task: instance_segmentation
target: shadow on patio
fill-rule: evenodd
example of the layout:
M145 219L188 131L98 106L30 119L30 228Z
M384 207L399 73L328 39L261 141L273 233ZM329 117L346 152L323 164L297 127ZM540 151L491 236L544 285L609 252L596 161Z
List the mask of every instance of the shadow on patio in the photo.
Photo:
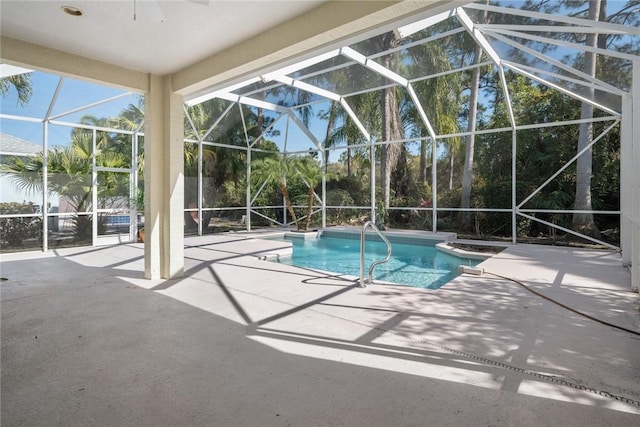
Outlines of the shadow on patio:
M258 260L245 254L258 251L254 243L238 240L200 244L186 249L188 274L183 279L163 282L141 280L141 245L76 249L37 255L30 259L2 256L2 309L2 425L302 425L388 426L397 425L636 425L638 417L640 339L576 316L499 279L462 277L436 292L397 286L355 287L350 279ZM614 292L608 301L600 294L605 307L613 306Z

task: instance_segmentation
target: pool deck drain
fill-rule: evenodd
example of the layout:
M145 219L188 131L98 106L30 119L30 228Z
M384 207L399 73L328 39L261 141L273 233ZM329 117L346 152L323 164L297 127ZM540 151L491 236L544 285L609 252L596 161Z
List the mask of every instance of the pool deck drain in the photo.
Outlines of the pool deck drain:
M229 234L186 239L186 276L180 280L154 281L142 279L142 244L97 248L75 248L46 253L2 254L2 310L2 425L220 425L340 425L344 426L427 425L557 425L560 420L566 426L637 425L640 409L631 402L640 400L640 341L638 337L580 318L501 279L463 275L436 291L376 284L363 290L341 276L259 261L257 252L276 252L283 242L254 240L247 236ZM517 245L481 263L483 269L522 280L539 291L604 320L639 330L638 295L629 291L629 275L614 252ZM629 403L545 379L537 374L629 399Z

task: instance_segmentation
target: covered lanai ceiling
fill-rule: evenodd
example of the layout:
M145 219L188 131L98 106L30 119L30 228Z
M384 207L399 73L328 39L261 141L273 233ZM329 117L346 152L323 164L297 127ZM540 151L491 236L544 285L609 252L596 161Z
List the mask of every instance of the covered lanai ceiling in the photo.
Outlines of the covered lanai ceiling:
M0 26L2 35L35 44L134 70L162 75L172 73L231 46L265 31L319 6L325 1L267 1L261 0L245 1L185 0L118 0L114 1L72 0L48 0L44 1L0 0ZM82 16L74 16L62 11L66 5L82 10Z

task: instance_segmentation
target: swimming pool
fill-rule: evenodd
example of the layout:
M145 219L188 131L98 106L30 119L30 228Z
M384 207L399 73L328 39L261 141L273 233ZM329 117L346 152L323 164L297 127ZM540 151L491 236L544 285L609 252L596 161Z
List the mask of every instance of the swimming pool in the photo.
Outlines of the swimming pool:
M373 281L378 282L387 282L429 289L437 289L457 276L459 265L476 266L481 260L461 258L438 251L435 247L433 241L427 241L422 244L415 243L395 242L391 239L393 253L389 262L377 266L373 273ZM291 258L285 258L278 261L286 264L356 276L360 275L360 236L353 235L349 238L331 236L308 240L297 238L284 238L293 243L293 254ZM374 261L385 257L387 252L386 245L381 241L372 241L373 236L368 236L365 248L365 278L368 272L369 265Z

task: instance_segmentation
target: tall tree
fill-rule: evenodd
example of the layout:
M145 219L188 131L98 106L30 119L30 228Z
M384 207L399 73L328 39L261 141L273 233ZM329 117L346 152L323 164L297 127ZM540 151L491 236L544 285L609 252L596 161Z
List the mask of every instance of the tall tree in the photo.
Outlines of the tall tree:
M576 161L576 183L575 210L592 210L591 178L592 174L592 149L588 148ZM581 232L594 237L599 237L600 233L596 226L591 213L575 213L573 219L574 226ZM590 144L593 138L593 122L581 123L580 128L577 149L579 153ZM585 50L584 57L584 72L594 79L596 75L596 53ZM588 19L596 21L600 18L602 4L601 0L591 0L589 4ZM583 102L581 109L581 120L592 120L594 110L593 105ZM597 44L597 34L589 33L586 38L586 46L594 48ZM590 85L587 89L586 98L594 99L595 91Z
M404 132L400 115L399 105L397 89L394 85L381 90L380 99L380 104L382 128L381 137L383 141L396 141L404 138ZM382 201L386 213L389 209L390 203L391 176L397 165L401 152L404 147L403 143L387 143L381 147L381 180L380 182ZM389 32L375 38L374 42L377 46L379 52L385 51L397 47L400 41L394 32ZM387 69L395 71L398 65L397 53L389 53L381 58L382 65Z
M414 88L430 121L437 134L458 133L459 129L457 121L458 107L462 90L460 73L453 73L442 76L423 79L413 83ZM434 42L419 44L406 51L411 58L410 75L429 75L452 70L452 58L460 58L463 65L465 60L467 47L457 34ZM419 152L420 161L418 174L420 184L426 184L428 179L427 172L428 132L414 107L411 111L411 122L417 124L413 136L421 136ZM431 27L409 36L409 43L430 37L443 31L448 31L458 25L456 19L449 19ZM447 146L451 165L453 164L460 144L459 138L453 138ZM450 167L450 181L454 170Z
M473 71L470 85L469 114L468 112L467 132L469 132L466 138L465 155L462 184L461 207L468 210L471 206L471 192L473 180L474 155L475 149L475 135L477 116L478 101L480 86L480 78L481 70L479 66L482 58L482 50L480 45L476 43L474 50L474 63L476 66ZM471 229L472 224L471 219L471 212L463 212L462 225L467 230ZM481 19L481 23L487 22L487 11L484 9Z

